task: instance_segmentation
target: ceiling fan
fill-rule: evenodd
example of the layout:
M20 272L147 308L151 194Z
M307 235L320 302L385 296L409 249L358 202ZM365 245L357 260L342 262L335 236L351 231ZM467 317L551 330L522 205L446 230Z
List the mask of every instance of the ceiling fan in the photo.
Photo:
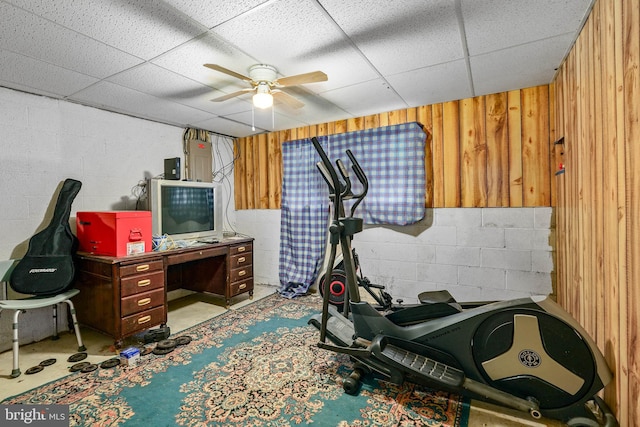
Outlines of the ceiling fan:
M282 90L282 88L311 83L327 81L327 75L320 71L316 71L287 77L277 78L277 71L275 67L265 64L256 64L249 68L249 76L243 75L216 64L204 64L204 66L211 69L235 77L248 83L252 86L211 100L214 102L220 102L251 92L255 92L253 96L253 105L258 108L267 108L272 106L274 97L281 101L292 108L300 108L305 105L300 101Z

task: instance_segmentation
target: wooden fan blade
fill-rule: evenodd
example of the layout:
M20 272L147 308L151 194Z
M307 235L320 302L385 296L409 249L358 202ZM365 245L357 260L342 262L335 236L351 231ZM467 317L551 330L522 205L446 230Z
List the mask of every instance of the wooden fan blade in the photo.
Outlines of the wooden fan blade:
M219 102L227 100L241 95L245 93L254 91L255 90L251 88L247 88L242 90L231 93L211 100L213 102Z
M251 78L248 77L225 68L219 65L215 64L204 64L204 66L211 69L234 77L244 81L251 82Z
M287 93L276 89L271 91L274 98L284 103L291 108L297 109L303 107L305 103L303 103Z
M313 72L286 77L278 79L273 83L279 87L291 86L309 83L312 83L325 81L329 80L326 74L320 71L315 71Z

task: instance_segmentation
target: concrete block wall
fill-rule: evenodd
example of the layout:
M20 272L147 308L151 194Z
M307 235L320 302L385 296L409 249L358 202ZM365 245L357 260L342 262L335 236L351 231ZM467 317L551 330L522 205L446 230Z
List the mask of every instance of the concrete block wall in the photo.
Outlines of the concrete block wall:
M353 244L359 255L363 273L374 283L385 285L394 298L401 298L407 303L416 302L418 293L427 290L448 289L459 301L498 300L554 293L554 281L555 227L552 208L475 208L453 209L445 208L428 210L425 218L419 223L404 227L382 226L365 226L365 230L355 236ZM278 271L280 210L247 210L235 212L235 217L240 231L254 237L256 250L260 255L254 267L255 282L279 286Z
M184 129L104 111L46 97L32 95L0 87L0 198L2 205L0 212L0 255L1 259L21 258L26 252L29 238L48 224L52 216L58 191L65 178L79 179L84 184L72 205L71 224L75 231L75 212L86 210L135 210L137 183L147 177L156 176L164 172L163 158L182 156L182 133ZM51 310L43 307L20 315L20 340L22 344L40 340L52 335ZM10 349L12 340L11 312L3 312L0 318L0 351ZM62 331L66 323L66 311L60 310L59 324Z
M366 229L354 239L354 246L360 255L363 271L373 282L385 285L393 296L402 298L406 301L414 301L418 293L424 290L448 289L458 300L500 300L532 295L553 293L553 275L554 237L551 208L473 208L455 209L443 208L431 210L429 215L420 223L407 227L401 238L397 237L400 231L391 232L372 227Z

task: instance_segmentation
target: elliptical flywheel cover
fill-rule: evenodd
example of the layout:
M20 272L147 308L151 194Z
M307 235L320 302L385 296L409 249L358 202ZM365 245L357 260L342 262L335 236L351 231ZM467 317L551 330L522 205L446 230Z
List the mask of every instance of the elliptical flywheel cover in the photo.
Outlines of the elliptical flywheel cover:
M37 373L43 370L45 368L41 365L37 365L27 369L25 372L25 374L29 375Z
M165 339L167 340L163 340L159 341L156 345L156 348L165 349L172 349L176 347L177 343L175 339Z
M69 362L78 362L87 358L87 356L88 356L86 352L79 352L81 353L76 353L71 356L66 360Z
M175 347L165 348L157 347L157 346L151 351L156 355L165 355L173 351Z
M177 345L180 346L188 344L192 341L192 337L190 336L178 336L180 337L176 337L175 340Z
M79 371L92 364L89 362L80 362L71 366L69 369L71 372L75 372Z
M112 358L102 362L100 365L101 368L106 369L115 367L121 364L121 362L119 358Z
M44 367L49 366L55 364L57 360L55 358L52 358L44 360L38 364L41 366Z

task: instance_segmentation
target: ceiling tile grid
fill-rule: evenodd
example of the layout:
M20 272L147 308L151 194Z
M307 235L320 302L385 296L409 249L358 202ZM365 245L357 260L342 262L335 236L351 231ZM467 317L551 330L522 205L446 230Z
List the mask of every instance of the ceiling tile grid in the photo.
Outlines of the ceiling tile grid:
M0 86L42 95L182 127L193 126L236 137L308 125L533 86L548 83L574 41L595 0L407 0L391 2L379 0L181 0L0 0ZM250 90L226 101L211 102L218 97L254 87L248 82L202 65L215 64L240 75L249 76L252 64L269 64L277 69L277 79L322 70L328 80L283 88L289 95L305 105L296 109L276 100L273 109L261 110L252 107Z

